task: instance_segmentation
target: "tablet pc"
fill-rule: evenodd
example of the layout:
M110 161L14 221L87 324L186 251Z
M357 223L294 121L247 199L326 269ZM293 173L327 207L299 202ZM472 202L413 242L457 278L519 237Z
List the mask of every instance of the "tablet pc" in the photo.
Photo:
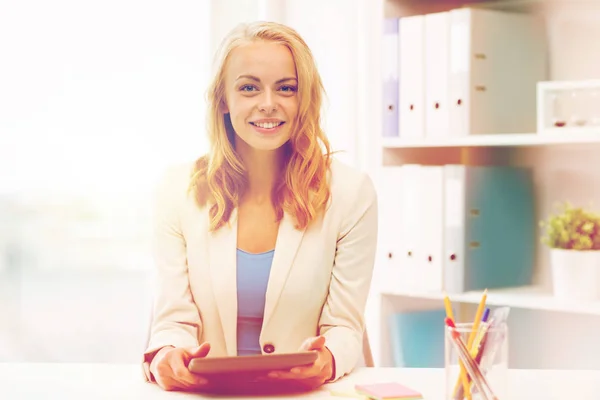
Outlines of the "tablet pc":
M204 375L214 375L250 373L257 373L278 370L287 370L297 366L308 365L313 363L317 359L318 355L316 351L303 351L305 352L286 353L262 355L217 357L195 358L190 361L188 368L191 372Z

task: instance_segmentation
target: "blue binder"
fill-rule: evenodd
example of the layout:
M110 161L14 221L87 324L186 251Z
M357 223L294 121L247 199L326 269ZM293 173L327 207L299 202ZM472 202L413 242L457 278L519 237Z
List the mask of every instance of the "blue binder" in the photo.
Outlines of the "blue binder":
M390 319L390 336L392 341L391 345L395 367L418 368L444 368L444 320L446 315L444 309L437 310L430 310L405 312L393 314Z
M385 137L395 137L399 136L399 58L399 18L386 18L384 21L383 44L382 48L383 52L383 72L382 103L383 107L382 124L382 135Z
M444 287L447 292L456 293L487 288L498 288L531 285L536 245L536 226L532 174L531 169L502 166L481 166L445 165L444 183L446 208L444 218Z

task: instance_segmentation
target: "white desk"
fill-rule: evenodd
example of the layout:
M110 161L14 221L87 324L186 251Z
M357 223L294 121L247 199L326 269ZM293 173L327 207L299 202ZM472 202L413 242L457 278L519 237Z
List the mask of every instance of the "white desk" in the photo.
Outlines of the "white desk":
M81 364L22 364L0 363L0 399L5 400L88 399L127 400L198 399L205 398L197 394L163 391L155 384L144 382L139 365ZM513 370L509 372L509 398L499 400L558 400L571 399L576 400L600 400L600 371ZM440 369L423 369L363 368L337 382L323 387L316 392L293 397L303 399L313 399L344 400L344 398L331 395L328 389L344 390L353 387L353 383L365 383L391 381L397 381L412 387L422 392L427 400L442 400L444 388L444 371Z

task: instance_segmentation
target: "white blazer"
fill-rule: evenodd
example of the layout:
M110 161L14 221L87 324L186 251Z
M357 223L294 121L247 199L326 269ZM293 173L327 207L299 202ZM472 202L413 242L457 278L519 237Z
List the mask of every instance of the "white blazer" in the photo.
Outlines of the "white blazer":
M327 211L303 230L295 230L293 218L286 214L280 224L268 284L260 343L263 354L295 352L308 337L324 335L335 362L335 380L351 371L357 365L362 348L362 336L364 329L364 312L372 277L377 242L377 197L372 180L365 174L334 160L329 174L331 197ZM143 366L146 380L153 381L148 365L155 353L164 346L194 347L205 341L211 342L209 357L237 355L237 309L236 264L237 213L233 211L229 224L212 233L208 231L209 221L208 207L198 207L192 193L187 193L192 163L172 169L159 186L156 211L156 282L153 317L148 345L144 354Z

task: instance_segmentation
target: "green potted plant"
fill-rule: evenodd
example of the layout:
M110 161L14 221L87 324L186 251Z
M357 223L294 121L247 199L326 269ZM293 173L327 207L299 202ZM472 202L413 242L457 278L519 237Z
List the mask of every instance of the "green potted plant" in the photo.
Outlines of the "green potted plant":
M558 205L558 213L550 214L546 220L541 222L541 226L544 230L541 240L550 250L550 259L553 291L555 296L563 299L582 300L595 300L600 298L600 214L585 209L581 207L575 207L567 201Z

